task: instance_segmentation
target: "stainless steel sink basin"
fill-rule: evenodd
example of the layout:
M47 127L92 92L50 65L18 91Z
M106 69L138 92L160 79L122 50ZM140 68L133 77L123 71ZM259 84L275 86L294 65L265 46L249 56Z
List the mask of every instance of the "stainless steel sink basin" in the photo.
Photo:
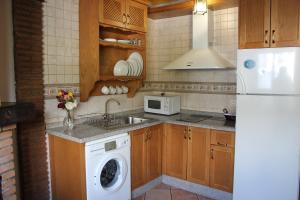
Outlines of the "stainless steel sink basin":
M86 122L86 124L96 127L101 128L108 130L118 129L127 127L139 124L149 121L149 119L137 117L129 116L125 116L127 117L121 117L113 119L108 120L100 119L91 119Z
M138 124L143 123L149 120L150 119L135 117L130 116L126 118L125 119L125 123L127 124L131 124L129 125L134 124Z

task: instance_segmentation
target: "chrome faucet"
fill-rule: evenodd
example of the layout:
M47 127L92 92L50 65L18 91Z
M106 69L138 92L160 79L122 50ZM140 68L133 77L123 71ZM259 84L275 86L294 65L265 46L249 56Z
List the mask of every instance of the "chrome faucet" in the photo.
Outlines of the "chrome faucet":
M105 103L105 112L103 116L104 120L110 120L110 114L109 116L107 109L108 111L108 104L110 101L114 101L115 102L119 105L120 105L120 102L117 100L113 98L108 99Z

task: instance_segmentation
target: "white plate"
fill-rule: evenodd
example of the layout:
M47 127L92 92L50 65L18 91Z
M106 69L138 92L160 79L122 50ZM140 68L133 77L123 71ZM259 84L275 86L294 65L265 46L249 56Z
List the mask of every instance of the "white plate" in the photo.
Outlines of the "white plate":
M113 74L114 72L114 76L127 76L129 69L129 67L128 62L124 61L125 60L121 60L119 61L115 64Z
M137 60L133 59L132 60L128 60L128 61L132 67L132 72L131 76L137 76L138 75L138 71L139 65Z
M130 44L131 41L129 40L117 40L118 43L126 44Z
M129 68L129 72L128 72L127 76L132 76L133 69L132 64L128 61L127 60Z
M104 38L104 41L111 42L117 42L117 39L113 38Z
M143 59L140 53L136 52L133 52L133 54L132 52L127 60L135 59L139 62L140 66L143 66Z

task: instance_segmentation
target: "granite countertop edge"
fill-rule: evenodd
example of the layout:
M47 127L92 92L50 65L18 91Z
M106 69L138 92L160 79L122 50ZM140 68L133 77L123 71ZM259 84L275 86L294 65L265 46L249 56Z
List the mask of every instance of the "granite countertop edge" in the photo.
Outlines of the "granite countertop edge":
M181 125L190 126L201 128L206 128L223 131L235 132L235 128L228 126L224 126L224 119L220 117L215 117L198 122L194 123L191 122L177 121L170 116L165 116L157 115L142 113L137 113L133 116L141 116L150 119L150 121L140 124L132 126L122 128L114 130L107 130L86 125L80 124L75 125L75 128L83 129L76 132L92 132L93 135L80 138L79 136L74 136L74 130L69 131L63 128L64 127L47 128L46 133L52 135L68 140L79 143L85 143L113 136L120 134L126 133L143 128L149 127L151 126L165 123Z

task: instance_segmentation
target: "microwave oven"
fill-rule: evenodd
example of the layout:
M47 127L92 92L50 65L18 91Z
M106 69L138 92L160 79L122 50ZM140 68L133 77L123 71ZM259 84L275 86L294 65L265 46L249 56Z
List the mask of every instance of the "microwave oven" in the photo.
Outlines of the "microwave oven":
M180 96L144 96L144 111L150 113L160 114L167 115L172 115L180 112L180 106L181 108L180 101Z

